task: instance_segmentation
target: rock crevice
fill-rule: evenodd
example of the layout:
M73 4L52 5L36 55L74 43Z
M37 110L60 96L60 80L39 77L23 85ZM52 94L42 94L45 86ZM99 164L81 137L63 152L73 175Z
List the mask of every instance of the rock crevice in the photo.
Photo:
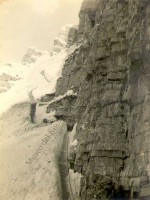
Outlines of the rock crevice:
M149 108L150 100L149 74L150 58L150 4L148 0L126 0L122 1L118 0L96 0L94 1L84 0L80 12L80 22L78 31L74 33L76 39L72 40L80 45L67 59L62 72L62 76L57 82L56 91L55 96L64 95L68 90L73 89L77 94L76 98L68 97L48 106L48 113L54 108L56 109L56 116L61 116L67 123L70 130L77 122L77 132L75 137L78 141L76 153L74 157L74 161L71 161L75 171L82 173L81 188L81 199L92 200L107 198L111 199L113 195L113 191L123 191L120 187L124 188L125 195L129 199L140 192L141 187L149 182L150 170L149 160L150 142L149 124L150 112Z

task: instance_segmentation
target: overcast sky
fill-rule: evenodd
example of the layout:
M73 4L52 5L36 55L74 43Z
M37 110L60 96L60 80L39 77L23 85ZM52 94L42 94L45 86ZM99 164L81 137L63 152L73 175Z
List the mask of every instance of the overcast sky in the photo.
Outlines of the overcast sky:
M34 46L42 50L50 50L52 46L53 42L55 36L57 36L62 26L66 24L78 24L78 15L82 1L83 0L3 0L5 1L0 0L0 59L0 63L21 61L22 58L26 51L28 47Z

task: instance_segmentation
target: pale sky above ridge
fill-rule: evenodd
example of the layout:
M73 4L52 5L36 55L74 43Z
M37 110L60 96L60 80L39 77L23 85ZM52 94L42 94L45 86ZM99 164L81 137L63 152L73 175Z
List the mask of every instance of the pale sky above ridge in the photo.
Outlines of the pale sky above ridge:
M67 24L78 24L78 15L82 1L83 0L0 0L1 4L0 5L0 63L13 62L20 62L28 47L33 46L39 49L44 50L50 50L53 43L54 37L58 35L61 27Z

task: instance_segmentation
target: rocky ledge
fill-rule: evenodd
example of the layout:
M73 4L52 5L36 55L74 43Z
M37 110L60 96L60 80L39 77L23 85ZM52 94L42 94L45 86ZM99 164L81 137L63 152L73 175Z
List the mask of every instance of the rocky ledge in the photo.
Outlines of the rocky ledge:
M150 55L150 0L84 0L81 7L79 29L75 31L71 34L73 38L72 42L78 44L78 48L68 57L63 68L62 75L57 82L55 98L66 94L70 89L77 95L68 95L58 101L51 102L46 111L56 110L56 117L63 119L67 122L69 131L77 123L75 138L78 141L77 146L71 161L71 166L75 172L79 172L82 174L80 196L82 200L88 200L122 198L132 199L138 196L142 187L150 182L150 125L149 121L150 117Z

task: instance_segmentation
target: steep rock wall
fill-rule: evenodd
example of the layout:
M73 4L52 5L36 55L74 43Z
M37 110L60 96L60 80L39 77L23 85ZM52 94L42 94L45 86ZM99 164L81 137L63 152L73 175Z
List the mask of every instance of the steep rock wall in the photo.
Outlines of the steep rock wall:
M150 125L149 121L150 117L150 81L149 76L150 72L150 1L146 0L96 0L91 8L88 0L84 0L81 8L80 19L77 41L80 45L67 59L62 72L62 77L58 80L56 88L56 96L65 94L69 89L73 89L77 94L75 98L70 97L49 105L48 112L52 109L56 108L56 116L62 118L67 121L69 129L77 122L77 130L76 137L78 144L76 154L72 162L75 171L82 173L83 177L81 181L81 199L89 200L93 199L110 198L115 194L112 193L123 185L126 195L130 198L139 193L142 186L150 181L150 131L149 133Z

